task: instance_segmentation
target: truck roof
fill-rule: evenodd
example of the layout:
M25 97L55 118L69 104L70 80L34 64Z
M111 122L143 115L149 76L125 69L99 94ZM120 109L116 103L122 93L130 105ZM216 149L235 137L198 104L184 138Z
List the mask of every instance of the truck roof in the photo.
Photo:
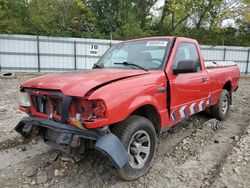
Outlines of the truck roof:
M154 37L149 37L139 38L127 40L120 42L121 43L128 42L137 41L144 40L161 39L176 40L177 38L182 39L186 41L193 42L197 42L197 40L189 38L184 37L168 36L158 36Z

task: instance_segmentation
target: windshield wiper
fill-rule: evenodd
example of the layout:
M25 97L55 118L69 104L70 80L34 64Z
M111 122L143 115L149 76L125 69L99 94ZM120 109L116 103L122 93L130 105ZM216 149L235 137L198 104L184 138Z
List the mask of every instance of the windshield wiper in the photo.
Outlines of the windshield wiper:
M104 68L104 67L101 63L100 65L96 63L93 65L93 69L96 68Z
M119 64L117 65L121 64L120 65L130 66L134 66L146 71L148 71L148 70L139 65L133 63L129 63L125 61L126 62L118 63L113 63L115 64Z

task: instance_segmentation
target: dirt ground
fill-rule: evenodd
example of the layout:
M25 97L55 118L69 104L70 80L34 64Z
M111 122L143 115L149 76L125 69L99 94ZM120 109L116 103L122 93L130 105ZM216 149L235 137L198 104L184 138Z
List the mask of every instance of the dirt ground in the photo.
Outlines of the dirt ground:
M250 77L242 77L240 83L240 88L234 95L230 118L223 122L219 122L203 113L194 116L180 123L164 134L160 137L157 152L154 163L148 173L144 176L134 181L128 182L120 180L115 174L115 170L110 166L110 162L104 157L96 151L91 151L85 154L84 160L77 162L65 157L56 151L51 149L40 140L34 139L24 143L21 138L13 129L16 124L25 114L18 112L16 101L18 88L20 83L36 75L18 75L16 79L0 79L0 179L0 187L105 187L205 187L250 187Z

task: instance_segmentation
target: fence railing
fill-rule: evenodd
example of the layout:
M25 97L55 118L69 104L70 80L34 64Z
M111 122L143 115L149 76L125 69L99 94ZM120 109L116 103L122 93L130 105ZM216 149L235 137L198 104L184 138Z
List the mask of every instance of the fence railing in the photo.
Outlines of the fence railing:
M115 41L95 39L72 38L50 37L40 36L18 35L0 35L0 72L48 72L69 71L87 69L91 69L93 66L112 44L119 42L120 41ZM236 62L240 69L241 73L249 74L250 70L249 62L250 60L250 48L245 47L225 46L213 46L201 45L202 52L205 60L207 61L226 60Z

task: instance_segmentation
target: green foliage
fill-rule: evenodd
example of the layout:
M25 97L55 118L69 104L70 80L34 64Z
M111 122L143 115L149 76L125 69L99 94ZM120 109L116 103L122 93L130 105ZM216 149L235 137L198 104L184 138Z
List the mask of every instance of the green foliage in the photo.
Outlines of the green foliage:
M0 3L0 33L12 34L19 33L24 33L26 32L26 28L25 25L27 16L26 1L24 0L1 0Z
M55 21L55 8L50 0L32 0L29 4L28 8L29 18L28 22L29 26L28 31L29 34L39 35L49 35L47 36L54 35L59 35L60 33L60 31L58 27L57 28L57 24Z
M158 0L60 0L0 0L0 33L15 34L24 34L71 37L105 38L110 39L111 35L113 39L123 40L133 38L146 37L160 35L174 35L195 38L202 44L221 45L235 45L250 46L250 21L249 0L165 0L164 5L159 10L160 14L158 16L152 8ZM234 25L226 24L221 24L227 22L224 20L234 21Z
M55 17L54 23L56 23L59 30L62 34L64 36L80 37L84 37L88 35L89 32L93 31L94 26L95 22L95 18L89 7L86 4L79 0L70 1L68 0L51 0L55 3L53 5L55 8L55 14L54 19Z
M21 34L48 35L46 36L66 36L83 37L88 36L93 29L95 24L95 18L91 10L85 3L80 0L0 0L0 33L5 33L10 34L14 33Z

